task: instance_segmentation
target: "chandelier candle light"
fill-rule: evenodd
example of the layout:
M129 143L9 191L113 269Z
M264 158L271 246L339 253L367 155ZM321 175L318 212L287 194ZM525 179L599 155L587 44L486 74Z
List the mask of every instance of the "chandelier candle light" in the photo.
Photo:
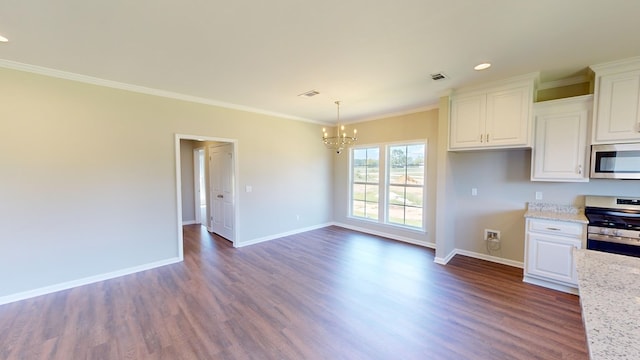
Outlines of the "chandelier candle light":
M323 133L323 141L326 147L334 151L339 155L344 149L344 148L356 142L357 140L356 134L358 133L356 129L353 130L353 136L347 136L344 125L338 125L335 136L329 136L325 128L322 129ZM334 101L337 106L337 121L339 124L340 118L340 114L339 109L340 105L340 101Z

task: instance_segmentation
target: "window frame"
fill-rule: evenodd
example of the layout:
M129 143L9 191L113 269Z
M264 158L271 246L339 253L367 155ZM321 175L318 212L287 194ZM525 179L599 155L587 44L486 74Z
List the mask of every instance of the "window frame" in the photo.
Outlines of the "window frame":
M348 208L347 218L359 221L374 223L384 227L409 231L416 232L423 234L427 232L426 222L427 220L427 166L428 144L427 139L419 139L415 140L399 141L357 145L349 148L348 175ZM388 196L390 184L390 148L396 146L409 146L411 145L424 145L423 182L422 186L410 186L412 187L422 187L422 226L418 227L409 225L389 222L388 215L389 200ZM379 153L379 158L378 171L379 175L378 188L378 219L373 219L354 215L353 212L354 193L353 195L354 175L354 150L365 149L370 149L377 148Z
M425 206L426 202L426 190L427 146L426 140L421 141L409 141L397 142L385 144L385 160L390 160L385 162L385 177L384 190L385 194L384 215L384 223L391 226L411 229L426 232L426 226ZM391 148L401 146L408 147L414 145L424 145L423 156L422 185L410 185L405 183L404 185L396 184L391 184L391 168L392 164L391 157ZM418 188L422 189L422 214L421 225L420 227L408 225L407 226L405 217L405 224L391 222L389 213L391 202L388 195L392 186L401 186L405 188ZM403 205L406 212L407 204ZM407 168L405 164L405 172Z
M348 217L364 221L368 221L378 223L381 218L380 210L381 202L381 196L380 189L384 174L381 171L381 164L382 160L380 155L383 155L379 144L355 146L349 148L349 192ZM353 188L356 183L354 177L354 150L372 149L378 149L378 180L377 184L378 190L378 213L376 219L366 217L366 210L365 212L365 216L357 216L353 214L354 208L353 209L354 197ZM364 182L358 182L358 184L369 185L366 181ZM366 199L365 202L366 207Z

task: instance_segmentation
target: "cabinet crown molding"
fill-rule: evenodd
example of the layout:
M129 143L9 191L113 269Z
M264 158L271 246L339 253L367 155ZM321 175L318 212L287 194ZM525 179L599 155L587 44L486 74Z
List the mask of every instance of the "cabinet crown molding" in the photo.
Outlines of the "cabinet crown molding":
M614 73L621 72L638 69L640 66L640 55L635 57L627 58L599 64L588 66L591 70L599 74Z
M478 92L485 90L488 88L492 88L492 89L504 86L510 86L516 83L529 83L533 82L534 89L538 86L539 80L540 72L531 72L523 75L512 77L490 82L480 83L475 85L467 86L451 90L451 95L453 96L471 93Z

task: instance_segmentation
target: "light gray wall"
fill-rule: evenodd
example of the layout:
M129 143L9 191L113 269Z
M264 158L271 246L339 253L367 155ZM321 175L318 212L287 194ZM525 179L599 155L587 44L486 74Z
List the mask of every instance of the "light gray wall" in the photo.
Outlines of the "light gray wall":
M502 231L502 250L491 255L521 262L524 256L524 232L525 222L523 217L526 207L526 202L535 202L535 191L543 192L543 201L562 204L572 204L580 207L584 206L584 195L619 195L640 197L640 181L602 180L593 179L587 183L564 183L530 182L531 150L501 150L499 151L478 151L449 153L456 198L449 200L455 202L455 244L456 248L484 254L488 253L482 239L483 229L488 228ZM474 187L478 189L478 196L472 196L470 190Z
M318 140L322 127L314 124L119 90L7 69L0 69L0 168L2 185L0 189L0 301L10 295L178 258L178 218L176 198L175 134L189 134L238 140L239 185L253 185L253 193L239 192L238 242L241 243L331 222L331 155Z

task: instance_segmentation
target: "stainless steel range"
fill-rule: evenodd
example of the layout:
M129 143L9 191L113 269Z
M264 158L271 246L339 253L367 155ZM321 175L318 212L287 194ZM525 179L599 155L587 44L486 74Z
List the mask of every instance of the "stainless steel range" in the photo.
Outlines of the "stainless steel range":
M594 196L585 196L585 214L589 221L588 227L587 244L587 249L632 256L640 257L640 198L622 197Z

